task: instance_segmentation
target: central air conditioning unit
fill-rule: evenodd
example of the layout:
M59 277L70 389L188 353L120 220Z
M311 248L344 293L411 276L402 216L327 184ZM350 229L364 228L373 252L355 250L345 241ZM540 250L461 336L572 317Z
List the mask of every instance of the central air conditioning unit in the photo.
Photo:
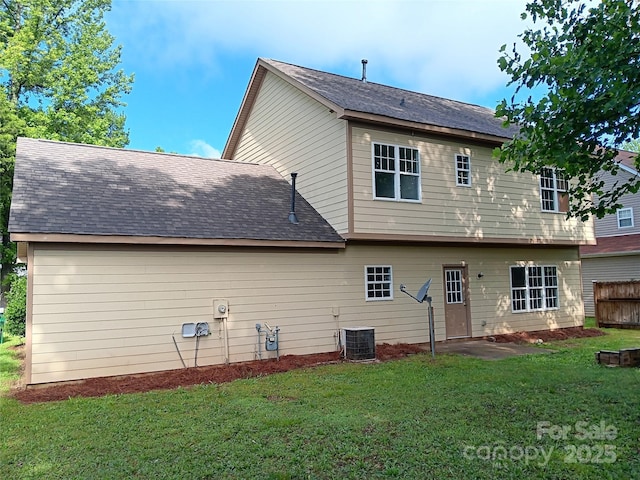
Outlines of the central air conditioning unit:
M345 358L351 360L372 360L376 358L375 349L375 341L374 328L370 327L352 327L341 329L341 342Z

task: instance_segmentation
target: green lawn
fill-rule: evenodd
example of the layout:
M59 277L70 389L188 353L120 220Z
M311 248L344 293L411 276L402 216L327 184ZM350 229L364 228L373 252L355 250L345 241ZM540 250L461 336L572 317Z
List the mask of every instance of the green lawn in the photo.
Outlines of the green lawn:
M25 405L0 397L0 475L2 479L25 478L155 478L190 479L216 478L315 479L425 478L486 479L640 478L640 369L608 368L594 364L594 351L640 346L640 331L608 330L608 336L552 343L555 353L489 361L442 355L432 360L429 354L413 356L403 360L374 364L338 364L222 384L166 391ZM0 345L0 361L4 371L8 350Z
M1 395L7 392L11 383L19 379L20 366L20 362L17 358L12 348L20 344L22 340L18 337L14 337L5 335L3 344L0 344L0 395ZM3 420L0 416L0 422Z

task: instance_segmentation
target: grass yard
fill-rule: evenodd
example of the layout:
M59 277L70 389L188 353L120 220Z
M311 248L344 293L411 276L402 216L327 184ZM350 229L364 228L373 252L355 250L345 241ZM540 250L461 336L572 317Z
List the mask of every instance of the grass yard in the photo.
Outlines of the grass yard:
M454 478L459 479L529 478L559 479L576 478L599 479L640 478L640 368L609 368L594 364L595 351L640 346L640 331L610 329L607 336L544 344L556 353L489 361L442 355L433 360L428 353L386 363L330 365L217 385L206 385L193 388L25 405L7 397L0 398L0 474L3 479L55 478L288 479ZM7 346L1 345L0 358L4 383L18 372Z
M9 389L10 384L19 379L21 362L17 357L12 348L20 344L21 338L5 335L3 344L0 344L0 395L4 395ZM0 416L0 423L3 419ZM2 400L0 397L0 403Z

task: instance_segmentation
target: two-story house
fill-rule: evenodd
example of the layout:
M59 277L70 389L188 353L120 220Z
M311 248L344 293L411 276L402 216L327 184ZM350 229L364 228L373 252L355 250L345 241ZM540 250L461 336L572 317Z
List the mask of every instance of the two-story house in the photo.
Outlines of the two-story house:
M594 242L592 225L564 217L564 182L550 169L538 176L508 171L491 154L511 135L489 109L260 58L257 63L223 154L227 161L27 139L18 141L10 231L28 265L26 381L36 383L153 371L273 357L277 352L265 350L265 328L278 326L278 354L320 353L340 348L341 328L373 327L376 343L429 342L426 306L399 291L402 282L413 294L430 278L436 341L528 330L555 329L583 324L579 246ZM287 181L297 172L295 195Z
M440 340L512 331L566 327L582 324L582 301L579 287L579 246L594 243L592 224L566 218L566 183L553 169L546 169L538 176L510 171L495 160L491 152L516 132L505 129L490 109L261 58L257 63L223 155L227 159L273 165L283 176L297 172L300 192L347 242L346 254L362 256L363 284L367 286L368 274L382 270L397 284L401 282L418 286L426 278L434 278L433 293L439 315L436 337ZM397 329L384 316L394 317L407 300L390 289L381 300L367 291L360 320L374 324L383 331Z
M622 207L614 214L605 215L602 219L595 219L595 232L597 245L585 245L580 248L582 269L585 315L595 316L595 310L593 294L593 282L598 281L602 282L640 280L640 193L623 195L620 201ZM608 172L602 172L605 190L612 188L615 183L627 181L640 175L635 163L638 154L633 152L620 151L616 159L619 163L620 170L615 177Z

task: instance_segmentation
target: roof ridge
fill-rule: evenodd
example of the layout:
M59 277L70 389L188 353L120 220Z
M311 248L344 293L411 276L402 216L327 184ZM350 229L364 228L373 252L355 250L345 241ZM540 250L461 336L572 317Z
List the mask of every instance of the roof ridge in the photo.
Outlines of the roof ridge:
M177 157L198 160L214 161L227 163L255 165L257 166L262 164L248 162L238 162L233 160L213 157L205 157L194 155L166 152L161 152L123 147L115 147L102 145L81 143L42 138L24 137L19 137L17 138L36 142L87 148L131 153L148 154L169 157Z
M274 66L273 63L274 62L309 71L318 72L324 74L342 78L351 81L367 84L371 84L390 89L422 96L451 102L484 109L495 113L495 109L488 107L472 103L426 93L393 86L373 81L369 81L363 82L357 78L313 68L303 66L295 64L274 59L262 58L262 60Z

